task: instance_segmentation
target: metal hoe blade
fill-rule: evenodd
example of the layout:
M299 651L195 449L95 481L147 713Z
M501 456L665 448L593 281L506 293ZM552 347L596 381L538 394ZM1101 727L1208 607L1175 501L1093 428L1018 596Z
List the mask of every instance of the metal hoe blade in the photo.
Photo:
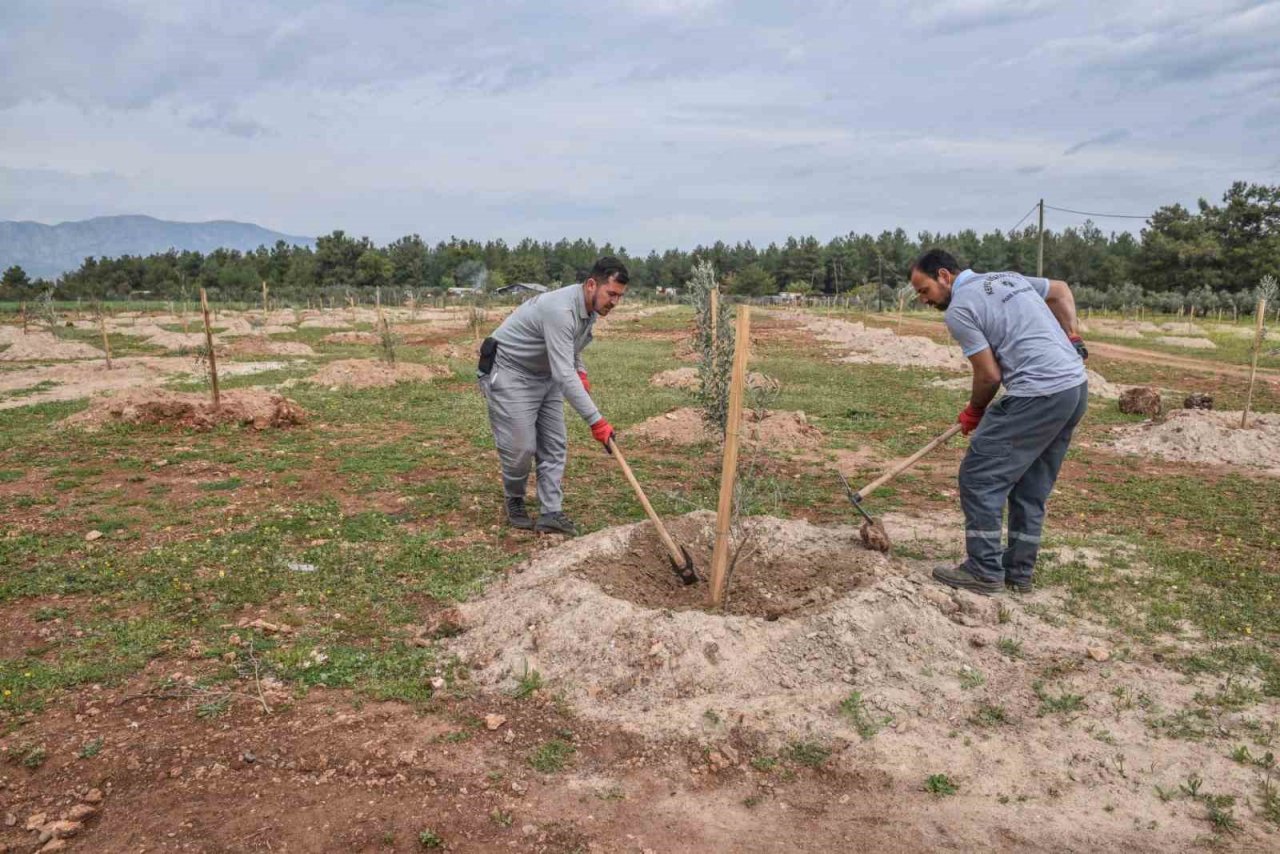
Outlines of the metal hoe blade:
M679 563L669 554L668 559L674 572L684 585L691 585L697 582L699 579L694 568L693 559L685 546L682 543L679 547L683 558L683 564Z
M855 509L863 516L867 523L874 525L875 521L863 507L860 503L859 497L851 488L843 473L837 472L849 500Z

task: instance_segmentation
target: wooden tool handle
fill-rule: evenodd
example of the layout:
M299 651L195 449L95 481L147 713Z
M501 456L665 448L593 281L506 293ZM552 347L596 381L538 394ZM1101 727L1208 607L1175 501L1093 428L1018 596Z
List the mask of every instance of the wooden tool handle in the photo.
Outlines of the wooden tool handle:
M924 456L954 436L963 428L959 423L953 425L912 455L858 491L856 497L859 501L869 496L871 492L883 485L912 466Z
M647 498L646 494L621 453L615 441L611 436L608 440L608 447L618 462L626 478L632 487L648 517L653 523L664 545L674 562L683 564L684 560L683 555L672 539L658 515Z

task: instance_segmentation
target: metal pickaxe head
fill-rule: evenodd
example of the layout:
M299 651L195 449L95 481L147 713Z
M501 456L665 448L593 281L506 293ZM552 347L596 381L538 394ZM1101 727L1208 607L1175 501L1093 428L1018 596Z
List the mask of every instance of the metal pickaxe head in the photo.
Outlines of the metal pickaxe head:
M861 514L868 524L877 524L874 520L861 504L861 496L853 491L843 473L837 472L849 500L855 509Z
M691 585L697 582L699 579L695 571L692 557L685 546L682 543L679 547L683 558L683 562L679 563L669 554L668 559L674 572L684 585Z

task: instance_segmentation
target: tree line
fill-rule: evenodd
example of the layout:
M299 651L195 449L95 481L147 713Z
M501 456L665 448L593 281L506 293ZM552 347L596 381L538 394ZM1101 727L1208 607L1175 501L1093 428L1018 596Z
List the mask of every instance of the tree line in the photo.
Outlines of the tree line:
M509 283L528 282L553 285L581 281L598 255L617 254L629 267L633 289L685 288L696 262L710 261L728 293L755 296L787 291L809 294L872 293L877 300L889 298L906 283L909 264L924 247L942 246L973 269L1035 273L1039 239L1037 228L1030 226L1016 230L946 234L923 232L911 238L900 228L877 235L852 233L823 243L811 236L795 237L761 248L742 241L638 255L587 239L542 242L526 239L512 246L501 240L481 241L453 238L430 245L415 233L384 246L337 231L317 239L315 249L282 243L253 250L178 251L116 258L87 258L79 268L52 282L30 278L18 267L10 267L0 278L0 300L32 300L48 293L55 299L191 299L201 287L220 300L253 300L265 281L277 299L305 302L313 298L342 302L346 296L382 289L390 295L411 293L423 297L457 286L491 291ZM1137 238L1127 232L1105 233L1092 222L1044 233L1044 274L1067 281L1096 306L1119 299L1127 305L1156 302L1187 304L1190 295L1211 308L1227 307L1253 290L1262 276L1280 269L1280 187L1235 182L1224 194L1220 205L1201 200L1194 212L1177 203L1156 209Z

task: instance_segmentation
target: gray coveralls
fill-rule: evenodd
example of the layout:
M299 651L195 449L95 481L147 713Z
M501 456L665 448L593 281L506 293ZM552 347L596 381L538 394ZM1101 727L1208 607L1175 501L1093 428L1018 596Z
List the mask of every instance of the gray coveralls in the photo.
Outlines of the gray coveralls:
M1082 361L1045 302L1049 280L1012 273L975 274L967 269L956 278L944 320L967 358L990 346L1000 368L1007 393L989 406L973 436L959 472L960 499L965 518L967 557L963 568L984 581L1030 583L1040 544L1046 505L1075 429L1087 409L1087 377ZM1008 546L1002 546L1005 505L1008 509Z
M562 511L562 481L567 455L567 435L562 404L566 399L590 426L602 418L576 372L585 370L580 353L590 343L596 315L587 311L582 286L576 285L537 295L520 306L492 333L498 344L492 371L479 377L479 387L487 402L489 419L499 456L506 498L525 498L532 462L537 461L537 496L542 514Z

